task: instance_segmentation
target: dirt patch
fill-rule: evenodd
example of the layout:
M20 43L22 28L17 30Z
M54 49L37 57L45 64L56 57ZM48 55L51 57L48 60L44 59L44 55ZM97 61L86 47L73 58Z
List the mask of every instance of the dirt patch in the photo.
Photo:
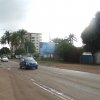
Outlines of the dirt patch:
M54 67L62 68L72 70L80 71L93 73L100 74L100 65L93 65L79 64L68 64L55 62L50 62L42 61L44 62L39 62L40 65L42 65Z

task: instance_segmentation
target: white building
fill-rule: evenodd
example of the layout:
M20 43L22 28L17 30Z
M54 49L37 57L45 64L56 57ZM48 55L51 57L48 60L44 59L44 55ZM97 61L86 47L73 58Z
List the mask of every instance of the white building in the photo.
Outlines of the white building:
M26 33L25 37L33 43L34 43L36 52L39 53L40 51L40 43L42 40L42 34L40 33Z

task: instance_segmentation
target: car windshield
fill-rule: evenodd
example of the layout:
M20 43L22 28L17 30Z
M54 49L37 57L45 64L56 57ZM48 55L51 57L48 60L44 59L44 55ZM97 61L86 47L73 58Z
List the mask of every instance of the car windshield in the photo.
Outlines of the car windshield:
M29 62L36 62L33 58L29 57L24 59L26 60L24 61Z

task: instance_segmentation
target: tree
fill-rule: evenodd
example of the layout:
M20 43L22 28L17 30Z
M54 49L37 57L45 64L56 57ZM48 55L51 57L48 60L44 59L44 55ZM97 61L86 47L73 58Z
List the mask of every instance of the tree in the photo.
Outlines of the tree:
M74 34L70 34L68 38L67 39L69 43L73 44L74 41L78 41L77 40Z
M64 38L66 39L56 38L52 40L54 43L59 43L63 41L67 41L65 42L69 43L73 45L73 42L76 41L77 41L77 40L74 34L69 34L69 36L67 37Z
M20 45L19 36L17 32L13 32L12 34L11 32L11 46L13 52L15 50L18 49L19 45Z
M1 44L5 44L8 43L9 45L10 41L10 32L8 31L7 30L1 38Z
M6 41L5 36L2 36L1 39L0 43L1 41L1 44L6 44Z
M33 43L27 40L25 43L25 47L26 53L34 53L35 51L35 47Z
M18 35L19 35L20 47L24 47L25 39L25 33L27 33L27 31L23 29L21 29L17 31Z
M70 62L79 62L80 57L81 53L79 49L78 49L70 43L66 42L66 40L67 39L63 40L59 43L57 45L55 49L55 55L56 55L61 58L65 61Z
M82 32L81 37L83 41L85 49L88 51L92 52L93 54L98 51L100 50L100 43L99 45L100 41L100 12L98 12L97 14L96 12L95 19L94 17L90 23L87 28L84 28L86 29Z
M54 38L52 41L55 43L59 43L64 39L58 38Z
M8 31L7 30L4 34L6 40L9 45L10 42L10 32Z
M9 48L5 47L3 47L2 49L1 47L0 53L3 54L9 54L10 52Z
M20 55L25 53L25 49L21 48L19 48L15 50L15 55Z
M3 36L2 36L0 41L2 45L3 44L7 44L6 43L10 44L10 46L12 53L16 51L16 50L21 48L25 49L24 46L25 48L25 43L26 37L25 39L25 34L27 31L23 29L20 29L20 30L12 32L6 31ZM30 43L29 45L31 45Z

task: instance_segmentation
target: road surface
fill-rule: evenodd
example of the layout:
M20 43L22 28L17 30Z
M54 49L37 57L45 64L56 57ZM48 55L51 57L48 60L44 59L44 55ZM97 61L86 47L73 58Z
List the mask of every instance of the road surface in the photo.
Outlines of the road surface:
M70 70L64 69L55 68L46 66L39 66L39 69L35 70L20 70L19 68L19 64L18 62L10 61L8 62L0 62L0 100L100 100L100 74L96 74L84 72Z

